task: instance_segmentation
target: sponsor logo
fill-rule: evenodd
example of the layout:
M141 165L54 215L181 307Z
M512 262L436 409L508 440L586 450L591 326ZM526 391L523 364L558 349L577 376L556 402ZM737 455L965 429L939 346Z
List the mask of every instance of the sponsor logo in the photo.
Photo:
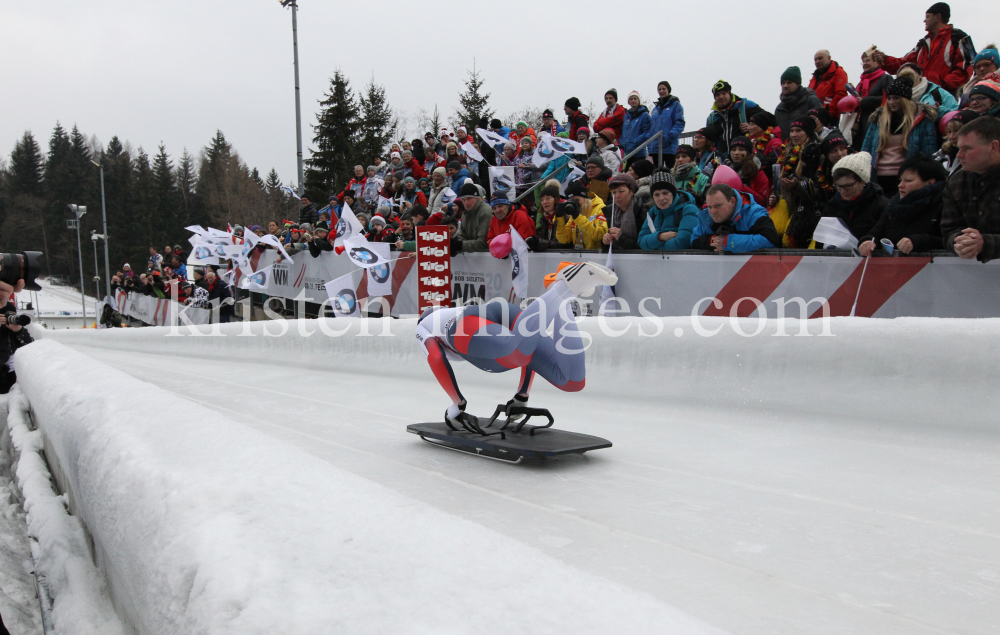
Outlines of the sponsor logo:
M336 313L343 315L350 315L355 312L357 305L357 299L354 291L348 288L344 288L335 295L332 304Z
M379 261L379 256L367 247L356 247L351 249L348 255L355 262L363 266L370 265Z
M390 270L388 263L384 263L368 268L373 280L377 283L382 284L389 280Z

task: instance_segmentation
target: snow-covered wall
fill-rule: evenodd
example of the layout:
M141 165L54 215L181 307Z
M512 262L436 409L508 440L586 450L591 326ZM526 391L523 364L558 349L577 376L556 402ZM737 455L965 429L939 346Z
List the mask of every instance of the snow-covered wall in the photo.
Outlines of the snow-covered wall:
M715 633L720 632L658 601L577 569L484 527L447 514L330 465L298 449L100 363L55 341L42 339L17 352L15 366L21 386L73 502L73 510L88 529L117 607L129 624L142 634L296 633ZM358 373L372 367L399 366L392 372L415 372L422 360L412 337L413 324L396 324L399 337L165 338L163 329L57 334L68 342L162 351L167 354L227 356L234 361L268 354L301 365L355 364ZM626 358L603 347L599 363L626 366ZM632 361L641 365L654 363L655 356Z

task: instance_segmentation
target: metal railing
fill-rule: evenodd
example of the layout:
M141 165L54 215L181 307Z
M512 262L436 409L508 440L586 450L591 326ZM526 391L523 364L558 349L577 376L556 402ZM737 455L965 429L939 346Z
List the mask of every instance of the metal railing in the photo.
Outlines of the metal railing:
M659 139L662 139L662 130L653 135L642 144L623 157L623 162L626 162L633 156L652 142ZM662 165L662 143L659 144L658 159L658 165Z

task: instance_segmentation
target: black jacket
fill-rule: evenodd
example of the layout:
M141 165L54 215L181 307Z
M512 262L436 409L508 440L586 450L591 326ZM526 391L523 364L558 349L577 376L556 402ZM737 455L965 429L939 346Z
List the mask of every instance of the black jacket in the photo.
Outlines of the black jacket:
M880 186L873 181L866 185L860 197L853 201L844 201L838 192L826 205L821 216L840 218L848 227L856 238L861 238L870 234L873 228L885 211L888 202Z
M225 282L221 277L217 277L214 288L208 289L209 293L209 302L218 299L220 304L220 315L229 314L234 314L234 307L232 303L225 303L226 298L231 299L232 295L228 287Z
M898 194L888 201L885 211L878 220L868 236L864 236L861 241L874 240L877 245L882 238L887 238L895 245L904 238L909 238L914 245L913 252L923 252L942 248L942 239L940 229L940 221L946 182L938 182L912 193L901 200Z
M318 220L318 212L316 206L310 202L309 204L301 208L300 209L300 213L298 221L300 223L308 223L313 226Z
M317 238L307 243L309 251L312 257L319 257L323 251L333 251L333 245L328 240Z

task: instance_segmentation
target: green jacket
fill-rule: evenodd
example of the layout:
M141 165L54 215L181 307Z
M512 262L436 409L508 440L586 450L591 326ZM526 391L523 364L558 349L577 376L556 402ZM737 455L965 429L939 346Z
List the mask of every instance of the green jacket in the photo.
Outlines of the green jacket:
M462 252L483 252L488 251L487 237L493 216L491 207L481 198L472 208L463 212L459 228L455 238L462 243Z

